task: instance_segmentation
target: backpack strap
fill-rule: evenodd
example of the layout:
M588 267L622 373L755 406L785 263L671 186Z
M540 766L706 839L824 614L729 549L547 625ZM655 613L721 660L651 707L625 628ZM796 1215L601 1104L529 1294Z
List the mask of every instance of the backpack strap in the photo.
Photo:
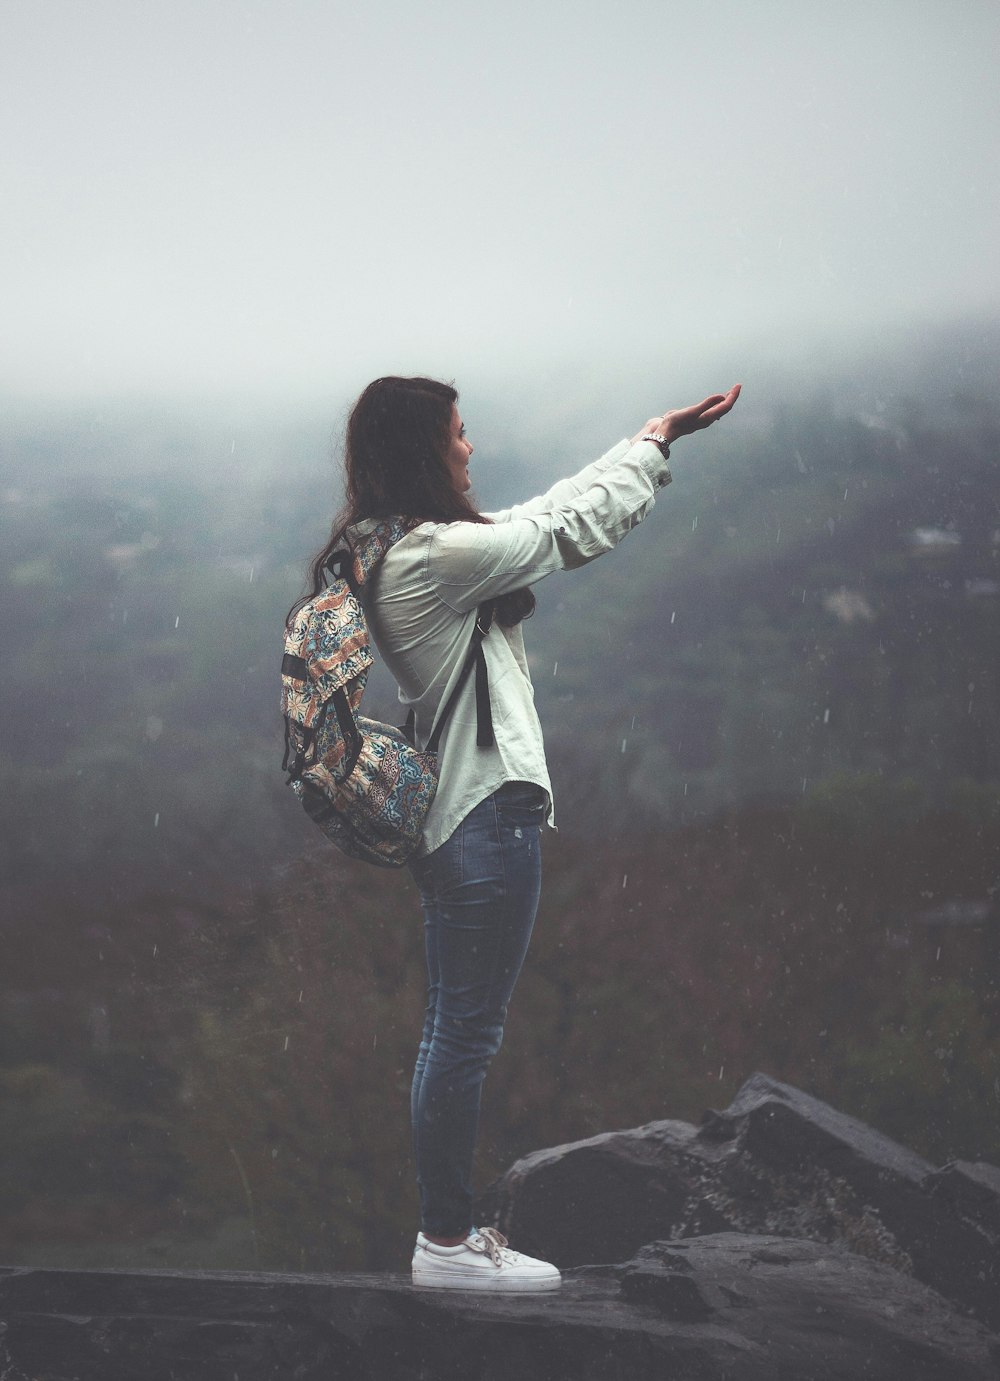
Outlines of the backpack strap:
M479 606L468 653L458 680L447 702L438 717L426 746L426 751L436 753L444 727L473 668L476 673L477 728L477 747L490 748L495 742L493 726L487 664L482 645L483 639L493 626L494 602L488 601ZM411 709L407 722L407 729L412 739L416 717Z
M479 606L468 653L457 683L433 727L425 751L436 753L444 727L473 668L476 674L477 732L477 747L490 748L495 742L489 689L488 670L482 642L492 627L495 604L488 600ZM392 546L411 530L398 518L377 525L355 552L346 547L332 553L324 567L332 576L346 581L356 598L360 596L361 587ZM415 713L411 708L403 731L410 742L415 744Z

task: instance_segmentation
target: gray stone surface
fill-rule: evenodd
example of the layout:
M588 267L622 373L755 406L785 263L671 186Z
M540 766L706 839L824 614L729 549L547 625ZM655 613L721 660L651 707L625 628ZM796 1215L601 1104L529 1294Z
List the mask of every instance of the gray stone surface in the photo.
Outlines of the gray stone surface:
M479 1222L497 1224L523 1250L565 1266L623 1261L652 1239L676 1239L728 1231L784 1236L837 1245L928 1284L994 1329L1000 1329L1000 1171L989 1165L958 1162L940 1169L862 1123L789 1086L756 1073L725 1111L706 1113L701 1126L670 1120L533 1153L519 1161L491 1187L479 1205Z
M645 1378L698 1381L998 1381L1000 1366L1000 1170L960 1161L937 1169L893 1141L795 1089L755 1074L725 1111L706 1114L701 1127L669 1120L535 1153L516 1163L485 1197L478 1220L496 1222L522 1250L544 1255L565 1269L565 1286L557 1295L512 1297L414 1291L407 1277L0 1269L0 1381L459 1381L640 1381Z
M0 1376L5 1381L417 1381L500 1381L619 1381L669 1377L676 1381L994 1381L1000 1370L1000 1343L983 1326L959 1314L938 1295L890 1268L833 1247L791 1239L722 1234L684 1241L648 1243L629 1263L571 1271L561 1292L548 1296L491 1298L454 1292L417 1292L403 1276L292 1276L253 1274L17 1270L0 1273Z

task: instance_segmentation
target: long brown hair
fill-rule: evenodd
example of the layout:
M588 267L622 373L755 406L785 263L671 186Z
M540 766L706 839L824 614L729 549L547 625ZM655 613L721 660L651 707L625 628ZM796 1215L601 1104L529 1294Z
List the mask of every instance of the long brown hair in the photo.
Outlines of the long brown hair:
M453 407L459 396L453 386L430 378L388 376L374 380L363 390L349 417L345 447L345 503L334 520L329 540L309 565L310 590L291 610L289 619L305 600L315 597L324 588L327 561L343 546L348 528L364 519L398 516L414 526L424 521L490 523L455 486L444 459L449 444ZM501 625L511 627L535 611L535 597L527 586L497 598L493 614Z

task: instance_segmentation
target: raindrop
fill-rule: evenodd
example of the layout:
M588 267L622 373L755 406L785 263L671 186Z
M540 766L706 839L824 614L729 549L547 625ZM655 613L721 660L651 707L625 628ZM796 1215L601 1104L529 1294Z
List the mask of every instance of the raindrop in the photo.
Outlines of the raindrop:
M290 1039L288 1035L286 1035L284 1040L284 1044L283 1051L287 1052L289 1045L289 1039Z
M806 598L806 590L804 587L802 594L802 602L804 605Z
M941 952L941 948L942 947L938 946L936 954L936 961L940 961Z
M807 777L803 777L802 782L802 792L805 793L807 785Z
M824 712L823 723L828 725L830 717L830 709L826 708Z
M846 502L848 495L848 488L845 488L844 495L844 501Z
M627 886L628 877L628 873L626 871L623 875L622 884L623 891Z
M235 438L233 438L231 444L231 455L234 454L235 448Z
M672 624L674 624L676 617L676 611L672 611L670 622Z
M635 728L636 720L637 716L634 714L631 719L630 730L634 730Z
M623 738L621 745L621 753L624 754L626 750L627 738Z
M254 571L254 566L251 566L250 570L249 579L249 583L253 583Z
M158 955L158 945L154 944L153 951L153 956L155 959Z
M692 531L697 530L698 520L698 516L696 515L693 520L692 525Z
M159 812L157 812L154 817L153 827L156 828L158 827L160 816Z
M300 990L300 992L298 998L298 1002L302 1004L303 998L303 991L305 990Z
M175 617L175 631L179 626L179 615Z
M683 792L684 796L687 796L688 792L688 783L686 782L684 783Z
M776 544L780 543L781 529L779 524L776 531Z
M557 673L558 669L558 659L554 662L552 675L555 677Z
M723 1075L724 1069L724 1065L720 1065L719 1069L718 1078L721 1082Z

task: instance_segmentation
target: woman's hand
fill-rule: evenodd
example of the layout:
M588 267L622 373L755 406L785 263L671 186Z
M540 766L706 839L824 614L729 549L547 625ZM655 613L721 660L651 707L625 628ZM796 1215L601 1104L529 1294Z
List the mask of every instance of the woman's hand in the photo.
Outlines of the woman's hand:
M698 404L682 409L669 410L660 417L650 419L641 431L632 438L633 444L647 433L656 432L664 436L668 444L683 436L708 427L731 410L740 394L741 384L736 384L725 394L711 395Z

